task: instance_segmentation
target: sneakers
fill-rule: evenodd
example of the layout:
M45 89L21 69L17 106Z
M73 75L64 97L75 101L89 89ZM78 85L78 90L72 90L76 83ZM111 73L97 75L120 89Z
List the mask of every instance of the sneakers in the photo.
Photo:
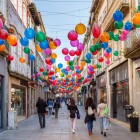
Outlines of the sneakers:
M106 132L104 132L104 136L106 137Z
M75 134L75 132L76 131L72 130L72 133Z
M92 133L91 131L87 132L89 133L89 136L93 134Z
M100 133L103 134L103 132Z

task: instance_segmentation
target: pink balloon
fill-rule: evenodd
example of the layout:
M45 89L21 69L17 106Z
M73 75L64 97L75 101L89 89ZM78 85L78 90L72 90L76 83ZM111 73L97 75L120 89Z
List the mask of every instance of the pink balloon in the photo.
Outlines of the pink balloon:
M35 75L33 73L31 77L33 80L35 77Z
M108 66L110 64L110 60L108 59L105 61Z
M51 65L46 65L46 68L49 70L51 70Z
M51 50L52 49L48 48L44 50L44 52L46 55L50 55L51 54Z
M36 73L36 76L39 77L41 76L40 73Z
M120 40L122 41L126 40L126 36L122 34L120 36Z
M68 35L68 39L72 41L73 41L77 40L78 36L78 34L73 30L69 32Z
M104 52L104 56L107 57L109 54L110 53Z
M125 37L126 36L129 34L129 31L125 30L123 30L122 33Z
M62 51L63 54L66 55L70 52L69 51L67 48L63 48Z
M84 46L85 47L83 43L79 43L77 47L77 49L81 51L84 50Z
M3 26L3 22L0 18L0 30L1 30Z
M65 58L66 61L70 61L70 56L68 55L66 55Z
M70 41L71 46L76 47L78 46L79 42L78 38L77 40L73 41Z
M75 68L77 71L80 67L79 66L75 66Z
M60 39L57 39L57 37L54 41L58 47L59 45L60 47L61 43Z
M70 69L68 65L66 68L66 71L70 71Z
M75 73L72 73L73 78L75 75Z
M92 28L92 34L94 38L99 38L101 31L101 30L98 24L96 23L95 22Z
M93 69L92 65L88 65L88 69L91 70L89 69Z

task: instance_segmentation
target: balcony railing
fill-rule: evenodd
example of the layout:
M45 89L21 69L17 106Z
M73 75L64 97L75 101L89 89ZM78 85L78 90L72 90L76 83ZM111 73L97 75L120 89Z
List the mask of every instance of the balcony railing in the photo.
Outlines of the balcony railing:
M125 52L124 54L126 58L130 58L135 59L140 57L140 28L137 28L137 29L130 31L130 32L125 42L125 49L126 47Z

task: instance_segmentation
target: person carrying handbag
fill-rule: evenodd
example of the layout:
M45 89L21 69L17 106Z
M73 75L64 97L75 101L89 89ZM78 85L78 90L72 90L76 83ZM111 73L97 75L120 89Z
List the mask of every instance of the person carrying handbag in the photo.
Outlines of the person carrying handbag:
M86 102L85 111L86 111L85 122L87 125L89 135L92 135L93 125L93 121L97 120L96 119L95 114L95 110L96 108L93 102L93 99L90 97L88 97Z
M106 131L108 128L110 118L109 117L109 110L107 105L105 101L103 100L105 99L101 99L100 102L100 103L97 108L97 112L99 117L100 125L101 134L104 134L105 138L107 136L106 133Z

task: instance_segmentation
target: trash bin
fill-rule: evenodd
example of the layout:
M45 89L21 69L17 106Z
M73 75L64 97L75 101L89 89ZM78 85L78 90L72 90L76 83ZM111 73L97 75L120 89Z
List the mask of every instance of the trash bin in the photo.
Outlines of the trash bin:
M131 105L126 105L125 108L125 112L126 122L129 122L130 121L128 117L127 118L128 114L130 114L134 111L134 107Z
M133 132L138 132L139 120L139 118L130 118L130 131Z
M17 127L17 112L15 111L9 111L8 114L8 129L16 129Z

